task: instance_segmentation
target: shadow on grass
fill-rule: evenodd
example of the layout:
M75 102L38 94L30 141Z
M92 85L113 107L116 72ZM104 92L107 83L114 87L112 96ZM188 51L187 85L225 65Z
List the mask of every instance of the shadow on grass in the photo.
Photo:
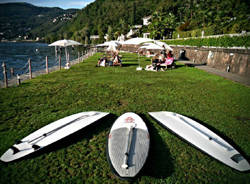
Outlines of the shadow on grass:
M191 67L202 66L206 66L206 64L201 64L191 63L187 63L183 66Z
M184 65L177 64L175 65L175 69L181 68L186 66Z
M3 163L5 164L17 162L22 160L31 159L39 156L43 154L47 154L51 152L65 148L78 142L85 138L89 139L95 135L99 134L99 133L108 128L111 127L111 126L117 117L111 114L110 114L105 117L86 127L62 139L37 151L19 159L12 161L13 162Z
M122 67L126 67L138 65L138 63L122 63Z
M171 157L170 153L161 137L156 129L152 124L147 118L145 115L141 114L140 113L140 117L143 119L147 126L149 131L150 137L150 149L148 158L145 166L143 169L143 173L140 175L145 175L150 176L156 178L165 178L171 176L174 171L173 159Z

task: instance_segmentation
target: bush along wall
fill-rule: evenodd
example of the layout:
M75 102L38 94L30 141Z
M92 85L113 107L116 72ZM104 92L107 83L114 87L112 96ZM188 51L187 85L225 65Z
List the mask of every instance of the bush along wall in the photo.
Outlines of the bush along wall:
M215 25L212 26L200 29L195 29L188 31L181 31L177 29L177 31L174 31L173 36L174 39L177 39L179 34L179 38L197 37L201 37L202 35L202 30L203 32L203 36L210 36L215 35L226 34L241 33L238 31L239 32L234 31L230 32L227 31L223 32L224 31L220 29Z
M202 47L202 46L217 47L226 47L224 48L233 47L241 47L250 48L250 36L232 36L234 37L226 36L222 36L224 37L212 38L193 38L187 39L169 40L165 40L166 43L170 45L184 45Z

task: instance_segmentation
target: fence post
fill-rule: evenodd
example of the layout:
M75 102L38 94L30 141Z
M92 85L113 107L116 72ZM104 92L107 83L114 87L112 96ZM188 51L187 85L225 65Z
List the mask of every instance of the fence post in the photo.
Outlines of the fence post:
M32 72L31 63L31 59L29 57L28 61L29 67L29 76L31 80L32 78Z
M59 68L61 71L61 55L59 55Z
M21 80L19 75L17 73L17 85L18 87L21 83Z
M80 52L78 52L78 63L80 63Z
M14 78L14 68L10 68L11 79L13 76Z
M48 56L46 56L46 73L48 74L49 73L48 62Z
M5 88L9 87L8 86L8 82L7 73L6 64L4 62L2 63L3 71L4 78Z

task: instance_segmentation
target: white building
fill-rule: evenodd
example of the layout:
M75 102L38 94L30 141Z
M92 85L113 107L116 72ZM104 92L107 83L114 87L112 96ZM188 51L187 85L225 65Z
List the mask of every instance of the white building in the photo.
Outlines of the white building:
M127 38L129 38L135 34L136 33L140 31L138 30L142 28L142 25L134 25L126 35Z
M90 40L94 40L99 39L99 35L91 35L90 38Z
M150 20L152 16L148 16L143 18L142 17L143 23L143 25L147 26L152 22L148 21Z
M150 34L151 33L143 33L143 38L149 38Z
M124 42L125 41L125 37L122 33L117 39L117 41Z

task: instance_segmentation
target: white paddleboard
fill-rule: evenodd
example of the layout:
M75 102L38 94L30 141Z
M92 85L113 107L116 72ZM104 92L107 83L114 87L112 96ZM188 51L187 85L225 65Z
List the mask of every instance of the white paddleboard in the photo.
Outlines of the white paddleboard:
M10 148L2 155L0 159L5 162L10 162L30 154L41 149L77 131L91 124L109 114L110 113L103 112L99 112L91 111L89 112L83 112L72 115L56 121L49 124L32 133L26 137L19 141Z
M129 112L120 116L115 122L112 127L108 138L107 153L107 157L109 162L111 166L112 171L119 177L124 178L131 178L136 176L143 167L145 163L148 156L149 151L150 139L148 130L144 122L138 115L134 113Z
M250 170L250 166L246 159L234 148L228 143L209 129L195 121L189 118L176 113L163 111L161 112L149 112L149 114L161 124L165 127L169 129L182 138L209 155L229 166L237 170L241 171L245 171Z

